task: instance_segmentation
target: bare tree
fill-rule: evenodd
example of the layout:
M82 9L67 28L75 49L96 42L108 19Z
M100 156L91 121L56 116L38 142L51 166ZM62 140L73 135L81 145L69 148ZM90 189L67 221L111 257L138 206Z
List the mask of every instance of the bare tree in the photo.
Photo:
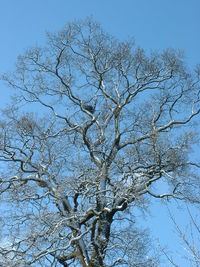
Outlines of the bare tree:
M82 266L86 267L113 266L158 266L148 254L148 236L134 226L136 208L146 209L150 198L176 198L198 203L198 184L194 169L199 168L198 163L189 161L189 154L193 145L197 140L195 129L196 117L200 113L199 94L199 69L191 73L185 66L180 52L171 49L158 53L145 54L144 50L136 46L132 40L121 42L104 32L99 24L90 19L68 24L59 34L48 34L47 44L44 48L37 47L27 50L18 60L16 71L12 74L3 75L3 79L16 91L11 108L5 109L1 120L0 141L0 160L2 164L0 187L5 219L2 223L3 240L0 251L4 265L9 260L16 266ZM10 211L5 211L6 204Z

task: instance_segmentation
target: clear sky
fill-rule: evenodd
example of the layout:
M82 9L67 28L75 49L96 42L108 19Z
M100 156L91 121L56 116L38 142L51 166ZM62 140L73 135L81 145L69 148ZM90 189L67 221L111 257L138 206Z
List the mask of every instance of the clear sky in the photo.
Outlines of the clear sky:
M186 61L191 68L200 62L200 0L0 0L0 74L13 69L17 56L24 51L27 47L45 43L45 31L56 31L60 29L69 21L93 15L94 19L100 22L106 31L122 40L133 36L138 44L148 50L152 49L161 50L168 47L178 48L184 51ZM150 223L149 227L153 234L161 235L161 242L166 242L172 251L173 245L173 241L176 244L175 235L168 235L172 227L167 220L167 214L166 210L159 208L159 204L155 204L155 208L152 212L154 219L149 221ZM5 87L4 83L0 80L0 107L3 107L8 100L9 89ZM183 262L179 261L180 267L186 267ZM157 219L157 212L160 216Z
M156 49L161 50L167 47L179 48L185 52L186 61L192 66L200 62L200 35L199 31L200 25L200 0L16 0L0 0L0 74L11 69L14 65L17 56L24 51L27 47L44 42L45 36L45 31L56 31L63 27L64 24L76 18L84 18L93 14L94 19L100 22L106 31L121 39L134 36L137 43L146 49ZM0 107L6 102L7 90L0 81L1 93Z

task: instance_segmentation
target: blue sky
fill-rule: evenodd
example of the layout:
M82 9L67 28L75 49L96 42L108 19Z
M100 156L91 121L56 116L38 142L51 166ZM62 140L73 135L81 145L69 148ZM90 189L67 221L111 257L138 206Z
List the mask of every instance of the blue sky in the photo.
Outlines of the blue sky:
M54 32L60 29L69 21L93 15L94 19L100 22L106 31L122 40L128 37L134 37L137 44L142 46L148 51L152 49L161 50L168 47L178 48L184 51L187 64L192 68L200 62L200 1L198 0L16 0L0 0L0 74L13 69L17 56L21 53L28 47L45 43L45 32L50 31ZM161 236L161 242L166 242L172 249L174 244L178 245L175 235L171 234L172 226L167 219L167 211L162 208L162 212L159 212L160 216L156 216L160 207L157 201L152 212L153 219L148 221L152 234ZM0 107L3 107L9 100L8 96L11 92L1 80L0 83L1 96L0 101ZM183 214L175 212L180 220L185 216ZM187 266L180 261L181 266Z
M186 60L191 67L199 62L200 52L199 53L200 41L200 36L199 32L200 20L199 12L200 8L200 0L194 0L117 0L27 0L8 0L4 1L0 0L0 32L1 36L0 49L0 74L13 68L17 55L23 52L25 48L38 44L42 44L45 39L45 31L57 31L66 23L77 18L84 18L91 15L102 24L105 30L120 39L125 39L133 36L138 44L148 50L152 49L161 50L168 47L178 48L184 51ZM0 81L1 91L1 97L0 106L6 103L8 90Z

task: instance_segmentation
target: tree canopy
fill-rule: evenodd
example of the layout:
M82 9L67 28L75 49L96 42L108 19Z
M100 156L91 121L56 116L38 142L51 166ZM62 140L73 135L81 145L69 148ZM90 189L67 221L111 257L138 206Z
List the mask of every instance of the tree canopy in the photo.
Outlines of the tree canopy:
M2 220L3 234L10 233L7 239L3 238L0 247L1 258L0 263L21 266L82 266L86 267L113 266L157 266L157 260L148 254L150 240L146 232L135 227L135 211L138 207L144 209L152 198L169 199L174 198L199 203L199 178L197 174L199 163L192 160L190 153L198 140L196 125L200 111L199 68L191 71L187 68L181 52L171 49L160 52L147 53L135 44L133 40L121 41L104 32L100 25L91 19L67 24L59 33L47 33L47 41L45 46L31 48L18 58L15 72L2 75L9 86L16 90L11 106L4 110L0 124L0 160L2 167L0 182L1 200L10 208Z

